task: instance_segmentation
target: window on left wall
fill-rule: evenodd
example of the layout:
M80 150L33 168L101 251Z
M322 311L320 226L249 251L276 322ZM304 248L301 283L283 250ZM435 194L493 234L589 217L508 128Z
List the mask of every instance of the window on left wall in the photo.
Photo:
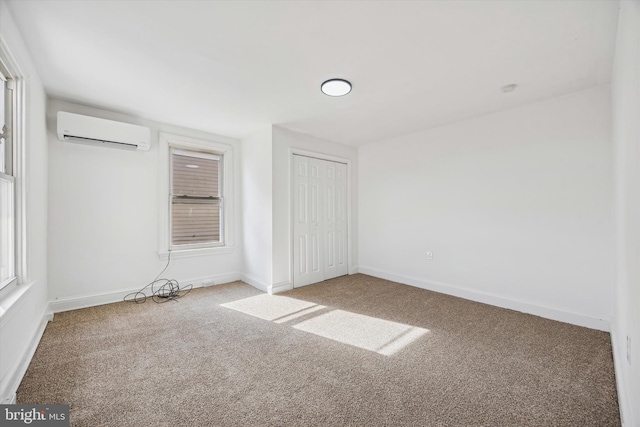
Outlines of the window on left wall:
M16 184L14 155L15 149L14 142L15 116L15 99L14 95L15 83L0 61L0 188L0 289L16 282L16 199Z

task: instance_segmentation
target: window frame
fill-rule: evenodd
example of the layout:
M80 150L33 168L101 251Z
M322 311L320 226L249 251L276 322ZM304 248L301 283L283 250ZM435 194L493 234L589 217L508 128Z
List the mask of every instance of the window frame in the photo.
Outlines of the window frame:
M159 240L158 255L160 259L166 259L170 252L172 258L200 256L228 253L234 251L233 220L234 195L233 188L233 169L234 163L233 148L230 144L217 140L207 140L160 132L159 137L159 220ZM221 157L221 191L223 198L221 209L221 243L203 243L184 245L172 245L171 238L171 221L172 163L171 154L173 150L179 150L216 155Z
M0 290L17 282L16 261L16 213L15 204L16 198L15 194L14 159L14 142L13 131L15 123L15 100L14 96L15 88L15 84L11 76L6 69L2 60L0 58L0 84L4 85L0 98L3 105L0 126L0 134L4 135L0 138L3 142L0 149L0 181L7 186L9 203L8 207L11 212L9 216L10 225L8 230L9 244L8 252L10 255L9 263L10 275L3 281L0 275ZM0 242L0 256L2 256L4 251L4 240ZM4 136L5 131L9 137ZM6 91L12 91L11 95ZM0 258L0 263L4 261ZM9 121L5 122L8 117Z
M14 265L13 279L0 284L0 299L4 300L17 287L29 282L26 246L27 227L26 216L26 188L25 184L26 170L25 148L27 107L26 102L27 83L15 58L5 41L0 38L0 68L4 76L12 82L13 98L12 125L11 131L12 135L12 169L10 175L4 174L4 176L10 176L13 182L13 201L14 221L13 225L14 257L13 261Z

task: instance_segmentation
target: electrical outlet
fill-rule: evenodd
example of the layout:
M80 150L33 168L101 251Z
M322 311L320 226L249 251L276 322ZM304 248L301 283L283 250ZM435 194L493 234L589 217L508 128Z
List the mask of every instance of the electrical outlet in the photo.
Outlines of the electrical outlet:
M433 252L429 251L426 254L427 260L433 260Z
M628 363L631 363L631 340L629 336L627 336L627 359Z

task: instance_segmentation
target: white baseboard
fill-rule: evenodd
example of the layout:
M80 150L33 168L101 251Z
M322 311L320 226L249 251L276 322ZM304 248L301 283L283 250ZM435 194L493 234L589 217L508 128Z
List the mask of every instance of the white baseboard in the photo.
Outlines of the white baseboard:
M10 368L5 377L7 380L4 385L0 399L0 404L15 404L17 397L17 390L26 372L39 344L48 322L53 320L53 315L47 311L45 307L38 327L35 332L34 336L30 339L29 344L25 352L17 362L14 367Z
M628 426L633 426L633 420L630 419L631 415L628 398L623 365L626 363L626 352L622 349L626 349L626 336L622 342L620 341L621 337L615 324L615 322L612 322L610 336L611 334L611 341L615 373L618 400L621 422L623 427Z
M557 308L544 306L474 290L441 282L429 281L371 268L359 266L360 273L417 287L478 302L496 306L534 315L549 319L607 332L610 330L610 319L598 318Z
M59 299L49 302L49 312L56 313L84 308L113 303L122 301L125 296L133 292L140 290L140 288L135 289L131 289L108 292L104 293ZM239 272L235 272L221 275L180 280L178 279L181 287L191 284L195 288L203 287L231 282L240 280L241 276Z
M285 292L293 289L293 284L290 282L282 282L282 283L271 285L269 287L269 293L271 294L275 294Z
M349 269L349 275L358 274L360 271L358 266L354 266Z
M269 293L269 285L256 277L246 273L242 273L240 279L241 280L246 283L258 289L263 292L268 293Z

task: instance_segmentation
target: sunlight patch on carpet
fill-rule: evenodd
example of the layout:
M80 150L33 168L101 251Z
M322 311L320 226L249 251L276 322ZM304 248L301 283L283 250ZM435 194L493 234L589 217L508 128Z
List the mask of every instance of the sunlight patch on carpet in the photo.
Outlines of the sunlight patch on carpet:
M395 353L429 332L429 330L404 324L341 310L333 310L302 322L294 326L294 328L343 343L389 356Z
M294 321L304 317L299 323L293 324L293 328L345 344L354 346L384 355L391 356L429 332L429 330L422 328L332 308L306 301L283 296L263 294L223 304L221 306L258 318L281 324Z
M287 297L266 294L262 294L220 305L261 319L279 323L283 323L305 315L312 312L325 308L324 306L305 301Z

